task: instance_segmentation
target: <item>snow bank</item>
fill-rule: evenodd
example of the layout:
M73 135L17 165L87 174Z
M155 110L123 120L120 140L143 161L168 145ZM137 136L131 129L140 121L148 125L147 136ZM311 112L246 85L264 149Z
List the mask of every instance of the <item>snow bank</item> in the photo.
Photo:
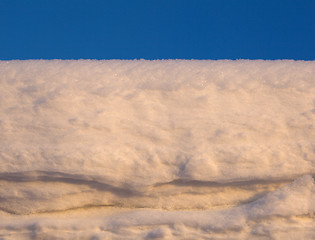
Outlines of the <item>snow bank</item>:
M315 187L313 178L309 176L303 176L292 183L267 194L255 201L232 208L197 211L169 211L154 209L127 209L111 208L106 210L101 208L84 210L77 212L68 211L64 213L49 213L31 216L4 215L0 225L0 236L8 237L3 239L92 239L315 239L315 225L314 216L310 214L315 212Z
M113 206L123 212L103 217L89 214L88 218L112 237L169 238L183 234L194 237L203 237L209 234L225 234L223 229L237 230L241 237L267 234L274 225L269 225L261 219L273 219L282 230L276 229L272 232L286 232L288 228L296 232L307 226L311 229L313 225L299 219L296 226L291 222L284 223L279 220L282 216L287 219L298 216L308 216L314 212L314 193L313 178L315 171L315 61L250 61L246 60L230 61L196 61L176 60L154 61L123 61L119 60L99 61L30 60L26 61L0 61L0 205L4 218L13 218L12 222L0 220L2 229L18 229L16 233L29 229L31 224L39 224L48 229L59 228L47 212L64 211L75 208ZM78 227L78 222L67 219L69 230ZM84 228L87 239L93 231L88 224ZM30 231L44 234L42 228ZM182 230L176 229L175 224L181 224ZM18 218L8 213L21 214ZM45 212L45 218L36 214ZM314 236L314 230L305 232ZM22 214L34 214L27 217Z

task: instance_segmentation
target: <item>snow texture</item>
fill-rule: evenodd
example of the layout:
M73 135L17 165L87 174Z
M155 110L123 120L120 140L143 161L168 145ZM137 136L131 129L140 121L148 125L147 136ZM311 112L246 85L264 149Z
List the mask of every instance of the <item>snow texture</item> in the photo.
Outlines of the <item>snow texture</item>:
M162 60L156 61L136 60L132 61L122 60L28 60L24 61L0 61L0 239L247 239L308 239L315 238L315 188L314 184L315 168L315 61L302 61L280 60L276 61L224 60L219 61L197 60Z

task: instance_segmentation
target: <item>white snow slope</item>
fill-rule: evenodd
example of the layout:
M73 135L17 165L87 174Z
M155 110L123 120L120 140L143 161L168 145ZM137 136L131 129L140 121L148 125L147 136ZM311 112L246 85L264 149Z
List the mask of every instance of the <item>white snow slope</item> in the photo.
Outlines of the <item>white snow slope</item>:
M28 60L24 61L0 61L0 239L310 239L315 238L315 188L314 184L315 168L315 61L297 61L285 60L271 61L227 60L217 61L183 60L135 61L111 60L102 61L92 60Z

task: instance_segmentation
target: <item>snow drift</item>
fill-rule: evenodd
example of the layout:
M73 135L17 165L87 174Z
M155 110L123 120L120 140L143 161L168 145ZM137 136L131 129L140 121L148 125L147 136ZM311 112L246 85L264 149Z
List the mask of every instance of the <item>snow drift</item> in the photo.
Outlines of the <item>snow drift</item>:
M3 212L0 216L0 238L50 237L70 239L69 231L76 238L176 238L180 237L197 238L219 237L223 238L270 237L315 236L313 216L315 209L315 189L314 185L315 165L315 61L250 61L246 60L230 61L199 61L175 60L153 61L123 61L119 60L101 61L28 60L24 61L0 61L0 208ZM85 217L77 217L76 212L84 213ZM65 219L62 224L57 219L61 216ZM88 219L89 224L80 224Z

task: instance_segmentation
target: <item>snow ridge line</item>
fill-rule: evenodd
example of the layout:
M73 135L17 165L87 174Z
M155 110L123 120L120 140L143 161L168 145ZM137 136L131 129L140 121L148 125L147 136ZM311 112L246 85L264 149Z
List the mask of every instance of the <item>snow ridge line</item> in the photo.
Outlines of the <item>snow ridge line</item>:
M0 173L0 180L8 181L13 182L33 182L37 181L48 182L62 182L66 183L82 185L82 184L92 186L95 188L102 190L110 190L114 192L118 192L123 190L127 192L125 193L137 192L136 189L131 189L129 185L124 188L117 187L113 185L107 184L101 181L97 180L97 178L89 175L84 175L70 174L61 172L39 171L29 171L25 172ZM222 182L212 181L195 180L187 179L175 179L169 182L156 183L151 187L159 187L167 185L182 186L202 186L206 187L235 186L243 186L255 184L266 184L281 183L285 183L293 181L298 178L305 175L311 175L315 181L315 173L304 173L297 175L291 176L287 178L280 178L258 179L249 179L229 181L220 181ZM141 190L137 193L140 194Z
M127 209L138 209L142 208L172 210L195 210L228 209L232 207L245 205L259 200L269 194L271 194L286 185L296 181L291 179L271 179L239 181L220 183L178 179L171 182L158 184L144 188L134 189L117 187L104 183L93 180L87 175L85 180L77 175L73 175L55 172L33 171L35 172L13 173L4 173L0 174L0 185L1 183L0 196L1 210L13 214L25 214L57 212L62 212L74 209L82 209L109 206ZM313 174L312 181L315 179Z

